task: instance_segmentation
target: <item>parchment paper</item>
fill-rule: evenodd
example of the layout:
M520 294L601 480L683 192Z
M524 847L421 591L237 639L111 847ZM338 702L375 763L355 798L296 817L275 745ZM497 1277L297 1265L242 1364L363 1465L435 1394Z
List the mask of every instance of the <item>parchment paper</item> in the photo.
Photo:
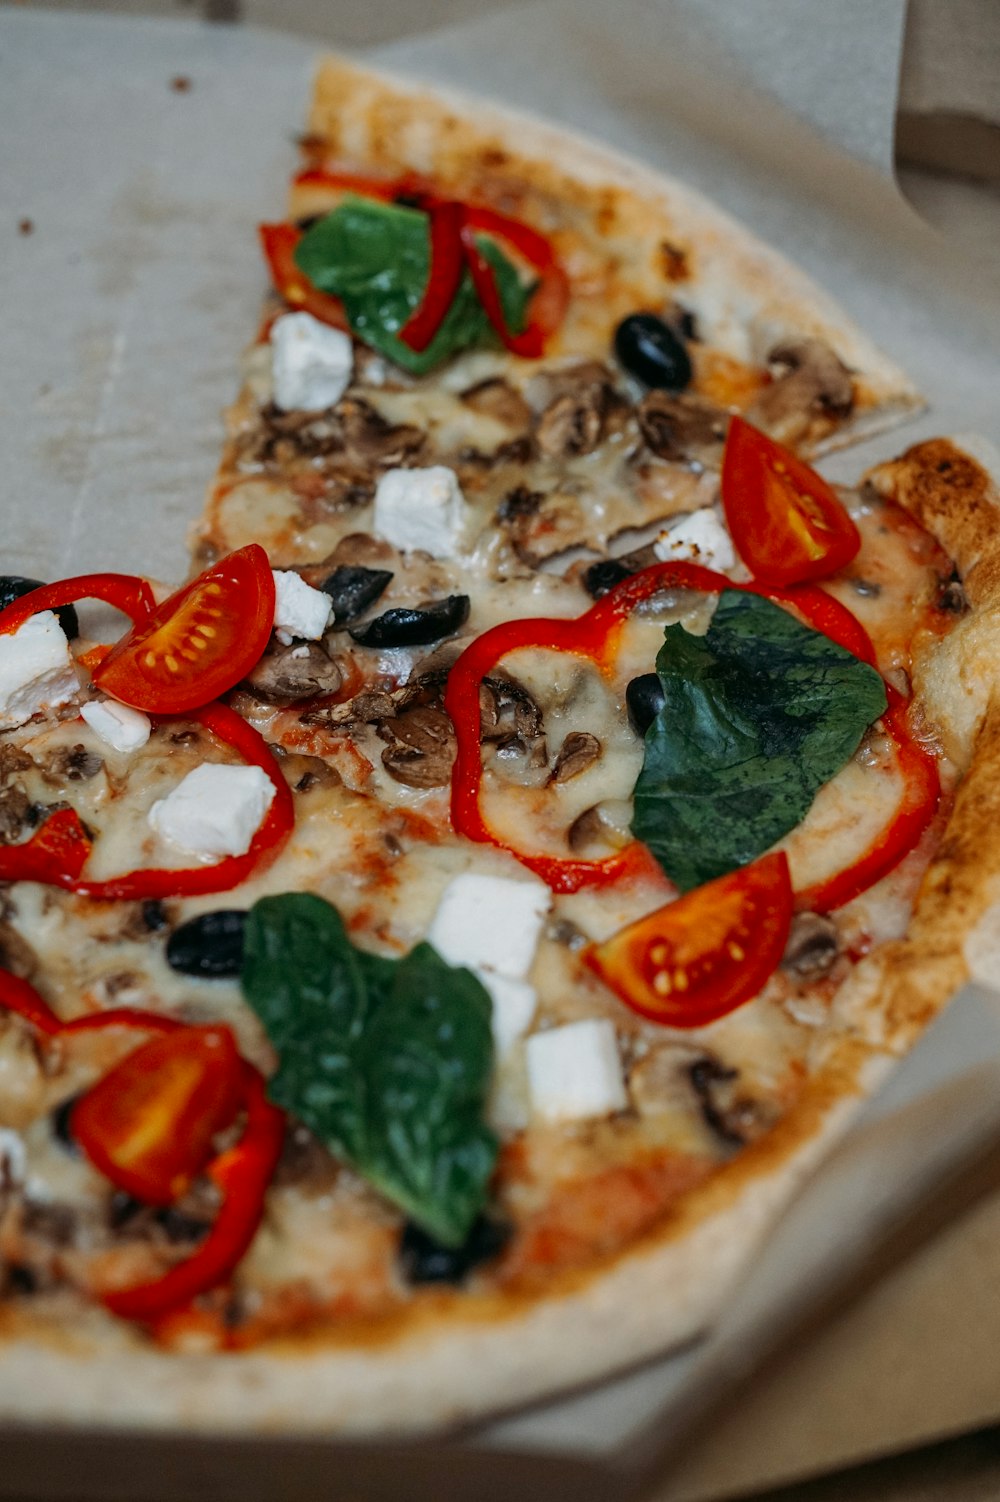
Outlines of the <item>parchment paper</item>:
M263 282L252 227L281 210L293 134L302 121L316 48L269 33L21 11L0 12L0 277L5 309L0 384L5 569L49 576L97 567L139 569L177 578L185 571L184 528L197 514L219 447L218 409L233 392L236 353L253 327ZM959 247L920 223L891 181L891 131L904 9L901 0L678 0L675 4L557 2L492 11L488 18L382 49L378 61L561 119L697 184L811 271L923 386L932 407L907 428L829 461L828 472L840 478L926 434L979 428L998 437L995 375L1000 347L1000 268L966 263ZM968 992L926 1040L788 1221L709 1344L582 1397L491 1428L471 1442L483 1448L616 1457L654 1451L658 1436L769 1347L789 1311L804 1312L816 1287L865 1257L887 1226L1000 1128L987 1061L1000 1059L1000 1018L985 993ZM724 1465L695 1457L670 1497L708 1496L855 1454L805 1401L796 1415L799 1445L729 1450ZM927 1434L957 1421L954 1400L946 1419L925 1413ZM893 1441L874 1423L868 1448Z

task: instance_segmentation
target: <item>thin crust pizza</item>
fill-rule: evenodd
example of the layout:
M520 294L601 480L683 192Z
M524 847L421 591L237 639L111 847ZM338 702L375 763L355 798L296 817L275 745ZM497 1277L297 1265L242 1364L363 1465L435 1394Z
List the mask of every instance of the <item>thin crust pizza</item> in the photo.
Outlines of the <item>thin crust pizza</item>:
M175 592L140 575L96 574L46 585L5 577L0 631L0 1416L41 1421L362 1434L451 1424L603 1376L703 1331L791 1194L990 944L1000 867L981 831L1000 801L998 457L978 438L927 441L837 491L806 462L919 406L910 382L801 274L687 189L539 123L431 94L331 61L321 71L287 220L260 231L273 285L232 411L222 464L194 536L194 576ZM84 641L73 606L96 596L131 620L115 644Z

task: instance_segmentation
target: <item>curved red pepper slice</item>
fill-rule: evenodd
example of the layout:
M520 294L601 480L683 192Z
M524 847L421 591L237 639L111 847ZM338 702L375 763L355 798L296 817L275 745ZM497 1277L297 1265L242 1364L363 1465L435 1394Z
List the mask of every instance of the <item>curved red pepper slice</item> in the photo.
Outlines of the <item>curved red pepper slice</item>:
M259 225L259 234L262 247L275 289L294 310L307 312L321 321L345 331L349 331L347 316L339 299L318 289L301 270L294 259L294 251L303 233L296 226L288 223Z
M427 348L447 314L458 291L465 268L461 230L463 219L462 206L456 202L445 200L428 205L430 258L427 284L420 304L400 330L398 338L412 349L420 353Z
M248 1250L263 1217L265 1195L284 1143L285 1115L267 1100L263 1078L255 1068L243 1063L243 1098L248 1116L240 1141L209 1163L206 1172L220 1190L224 1200L208 1235L192 1256L152 1281L105 1293L101 1301L114 1315L138 1321L153 1321L224 1282Z
M156 1319L224 1281L247 1251L262 1218L265 1194L284 1141L285 1114L267 1100L264 1079L252 1065L240 1059L239 1101L246 1109L246 1123L240 1141L214 1159L205 1170L224 1194L224 1202L206 1239L191 1258L153 1281L103 1294L102 1301L109 1310L123 1317L144 1321ZM31 985L0 967L0 1004L20 1015L48 1037L124 1026L162 1034L189 1031L186 1025L172 1018L127 1007L89 1014L64 1024Z
M906 706L898 701L884 718L884 728L895 744L897 761L904 783L901 800L890 822L859 859L841 871L796 893L796 909L824 912L843 906L887 875L918 842L938 807L941 791L937 759L914 739L906 725Z
M294 176L293 181L296 186L324 188L353 193L390 202L405 190L403 184L406 180L396 179L390 180L371 177L351 171L327 168L310 168L301 171Z
M155 599L148 581L138 576L108 572L82 575L44 585L18 598L0 612L0 635L14 632L33 615L45 610L53 610L86 599L100 600L123 612L136 624L140 623L155 609Z
M197 721L240 754L246 764L261 767L275 787L275 797L244 855L225 857L211 865L188 868L148 868L101 880L89 880L80 874L91 844L74 810L58 810L32 839L21 845L0 846L0 881L34 880L102 900L143 900L206 894L230 890L253 874L267 868L279 854L295 825L292 794L270 749L260 733L229 708L219 702L181 716L184 721ZM57 829L46 838L54 823Z
M583 953L584 962L634 1011L658 1023L677 1028L696 1028L723 1017L758 994L778 965L785 950L792 914L792 892L786 855L778 851L702 885L632 923L599 944L589 946Z
M607 672L613 664L619 630L637 606L667 588L682 588L705 592L739 589L765 596L800 612L810 624L874 667L875 653L867 633L850 611L822 589L810 586L775 591L755 583L737 584L721 574L693 563L679 562L656 565L626 578L577 619L538 618L504 623L484 633L469 645L451 669L443 702L455 726L457 753L452 780L451 814L454 830L470 839L506 849L557 892L566 893L640 874L664 875L646 847L635 841L620 853L595 862L524 853L501 840L490 827L480 807L482 776L479 689L481 681L504 655L519 648L536 647L568 652L587 658Z

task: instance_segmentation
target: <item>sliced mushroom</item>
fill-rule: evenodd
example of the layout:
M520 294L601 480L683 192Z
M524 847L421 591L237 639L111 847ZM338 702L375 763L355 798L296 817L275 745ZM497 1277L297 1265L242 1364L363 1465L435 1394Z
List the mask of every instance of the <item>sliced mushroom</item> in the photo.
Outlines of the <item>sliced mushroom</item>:
M102 769L105 763L100 756L89 750L80 742L70 747L61 747L54 751L48 759L45 770L50 776L60 780L75 782L93 779Z
M0 966L20 978L30 980L38 968L38 957L32 945L8 921L0 921Z
M282 773L289 785L296 791L304 793L318 787L332 787L340 784L342 780L335 768L323 758L299 753L288 753L280 759Z
M764 1108L763 1104L740 1092L738 1070L726 1066L716 1057L705 1054L688 1066L687 1073L705 1121L723 1144L738 1148L760 1135L770 1125L771 1113Z
M606 854L610 846L612 850L623 849L632 838L630 828L632 805L626 800L609 800L592 805L581 812L569 827L567 838L571 849L578 854Z
M0 790L0 843L10 843L17 840L32 822L31 810L32 804L26 792L15 784Z
M343 683L343 674L339 665L315 642L296 644L266 653L255 666L245 681L248 688L259 698L269 702L283 703L337 692Z
M530 407L521 395L502 377L490 377L469 387L461 393L461 400L475 411L491 418L514 430L525 430L530 424L532 415Z
M850 413L854 400L853 382L849 371L830 346L820 339L808 337L781 343L769 351L768 362L779 369L778 377L760 392L746 414L750 422L765 429L773 437L784 444L793 444L806 437L816 416L839 417Z
M713 468L719 468L729 413L703 397L690 393L673 394L660 390L649 392L636 407L636 414L643 439L648 449L658 457L673 461L694 461Z
M828 973L835 963L840 951L839 935L836 923L827 916L807 911L798 913L793 918L789 935L780 967L800 979L811 980Z
M347 397L339 403L336 412L343 429L344 447L352 458L366 464L375 463L383 467L395 467L415 460L426 443L426 433L411 424L391 424L372 406L356 397Z
M597 447L601 439L603 424L602 407L599 398L566 394L555 399L545 410L539 419L536 430L536 439L542 455L549 458L557 458L589 453Z
M600 740L592 733L579 731L572 731L567 734L557 754L549 780L554 783L559 784L569 781L583 773L600 758L602 748Z
M32 757L15 745L8 743L0 744L0 783L4 783L12 776L18 773L30 770L35 764Z
M456 753L455 733L450 719L442 708L430 704L412 708L390 720L379 724L377 734L390 743L382 753L383 765L393 778L407 786L423 789L443 786L449 784Z

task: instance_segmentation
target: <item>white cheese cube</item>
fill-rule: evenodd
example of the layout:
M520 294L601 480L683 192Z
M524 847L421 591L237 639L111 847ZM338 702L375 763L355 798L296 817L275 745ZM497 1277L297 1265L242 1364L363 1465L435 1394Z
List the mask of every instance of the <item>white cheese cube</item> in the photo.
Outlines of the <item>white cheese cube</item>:
M736 560L731 538L726 528L714 509L706 508L682 516L663 532L654 543L654 552L661 561L689 560L723 571L734 567Z
M294 638L317 640L322 636L331 617L333 608L330 596L308 584L294 570L272 570L276 593L274 627L279 638L286 646Z
M391 469L380 477L375 491L373 526L374 533L403 551L421 550L441 558L453 557L459 548L465 521L466 505L455 471L439 465L426 468Z
M604 1115L626 1108L627 1098L614 1024L606 1019L586 1019L531 1035L527 1040L526 1053L532 1107L536 1114L549 1121L568 1121Z
M151 729L151 720L142 712L111 699L89 701L81 707L81 716L102 741L116 751L126 753L139 749L149 740Z
M277 405L284 410L316 411L332 406L340 399L350 382L353 369L353 344L349 335L318 320L305 311L281 315L271 327L273 396Z
M210 858L245 854L275 795L274 785L260 768L206 763L192 770L167 797L155 803L149 811L148 822L155 832L168 841L199 856Z
M24 725L35 714L65 704L79 692L79 685L67 639L53 611L43 611L31 617L13 633L0 636L0 730Z
M537 992L529 982L479 969L477 976L489 994L493 1003L491 1021L495 1050L498 1060L503 1058L530 1027L537 1007Z
M427 939L448 963L477 970L484 969L515 979L523 979L529 971L551 898L550 890L538 880L520 881L486 874L464 873L454 878L445 890L431 924Z

